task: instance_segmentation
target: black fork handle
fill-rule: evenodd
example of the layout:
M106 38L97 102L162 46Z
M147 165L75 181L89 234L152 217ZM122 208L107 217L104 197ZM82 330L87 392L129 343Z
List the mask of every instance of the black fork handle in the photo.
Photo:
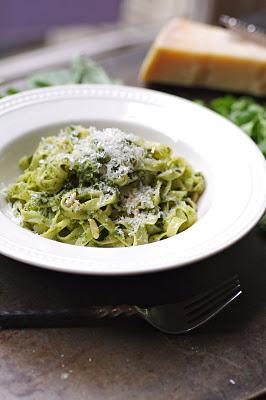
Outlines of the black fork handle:
M137 313L134 308L134 307L124 305L120 306L91 306L87 308L70 308L48 309L42 309L38 310L32 309L22 310L0 311L0 329L15 329L38 328L74 327L98 325L107 320L115 318L127 318Z

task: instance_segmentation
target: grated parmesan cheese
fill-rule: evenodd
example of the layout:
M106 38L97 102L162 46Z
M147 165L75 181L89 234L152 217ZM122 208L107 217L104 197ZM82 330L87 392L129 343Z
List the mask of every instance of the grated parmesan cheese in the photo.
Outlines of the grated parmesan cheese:
M131 236L135 234L139 228L140 227L145 226L146 224L150 225L154 224L157 219L159 218L160 214L161 213L154 214L151 212L135 210L138 212L133 216L123 216L119 218L116 222L122 224L129 224L131 228L131 233L130 231L129 236Z
M155 190L151 186L140 184L140 187L127 190L122 194L121 199L122 204L126 209L128 214L130 214L134 212L137 208L140 209L152 209L154 208L154 204L152 198L155 194Z
M66 151L62 151L54 155L53 154L48 157L47 162L68 160L70 164L70 169L74 168L75 163L82 165L88 160L98 169L105 164L106 168L106 178L111 180L120 178L124 175L134 171L135 168L142 165L146 150L136 143L140 140L136 135L125 133L116 128L107 128L102 130L98 130L94 127L90 127L88 131L89 135L81 138L77 138L78 133L85 130L81 127L76 127L70 134L73 150L70 154ZM57 139L64 140L69 139L69 132L62 131ZM40 163L44 162L41 159Z

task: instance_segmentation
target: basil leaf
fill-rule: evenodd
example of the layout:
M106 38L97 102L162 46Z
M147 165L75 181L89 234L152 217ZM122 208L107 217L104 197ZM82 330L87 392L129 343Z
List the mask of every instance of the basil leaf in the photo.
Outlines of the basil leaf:
M111 79L102 67L96 63L84 57L75 58L69 68L65 68L42 71L32 75L27 78L27 83L25 89L30 89L53 86L57 85L76 84L83 84L87 83L96 84L111 84L119 82ZM2 98L19 92L20 90L14 88L10 88L0 94L0 98Z
M75 84L83 84L88 83L97 84L109 84L116 83L107 74L103 68L94 62L83 57L77 57L73 62L69 69L60 69L48 71L40 72L35 74L29 78L28 83L29 88L36 88L41 87L58 85Z

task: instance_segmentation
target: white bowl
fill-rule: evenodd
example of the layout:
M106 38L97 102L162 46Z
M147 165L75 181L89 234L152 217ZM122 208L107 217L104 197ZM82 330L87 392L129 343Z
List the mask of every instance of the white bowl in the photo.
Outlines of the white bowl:
M198 222L185 231L175 236L159 242L130 248L94 248L69 245L43 238L17 225L11 220L8 206L3 195L0 200L0 252L8 256L30 264L59 271L96 275L131 274L163 270L177 267L200 260L226 248L247 233L257 222L263 213L266 205L266 163L256 145L238 128L217 114L189 101L174 96L140 88L111 85L74 85L33 90L9 97L0 101L0 182L3 188L15 180L19 174L18 161L21 156L32 153L42 136L57 133L59 128L72 124L94 125L99 128L108 127L117 127L148 139L169 144L176 154L183 156L197 169L203 172L207 182L207 187L199 203L198 214Z

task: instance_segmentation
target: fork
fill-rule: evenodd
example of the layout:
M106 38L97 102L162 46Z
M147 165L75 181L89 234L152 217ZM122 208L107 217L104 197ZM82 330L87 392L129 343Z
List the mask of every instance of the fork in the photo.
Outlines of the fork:
M178 334L189 332L201 326L211 319L237 298L242 293L238 276L236 275L212 288L190 298L175 304L169 304L161 305L149 308L141 308L136 306L135 308L138 314L154 327L165 333Z
M266 34L265 30L251 23L248 23L240 19L235 18L227 15L221 15L219 19L219 22L228 29L245 38L261 45L266 46Z
M235 275L214 287L204 291L186 300L173 304L167 304L143 308L144 307L123 305L119 306L90 306L87 308L68 308L36 310L14 310L12 311L0 310L0 326L2 329L11 328L19 328L81 326L91 325L96 320L101 320L110 319L121 316L131 317L133 314L141 317L151 325L164 333L179 334L191 331L202 325L215 316L238 297L242 293L238 277L239 276Z

